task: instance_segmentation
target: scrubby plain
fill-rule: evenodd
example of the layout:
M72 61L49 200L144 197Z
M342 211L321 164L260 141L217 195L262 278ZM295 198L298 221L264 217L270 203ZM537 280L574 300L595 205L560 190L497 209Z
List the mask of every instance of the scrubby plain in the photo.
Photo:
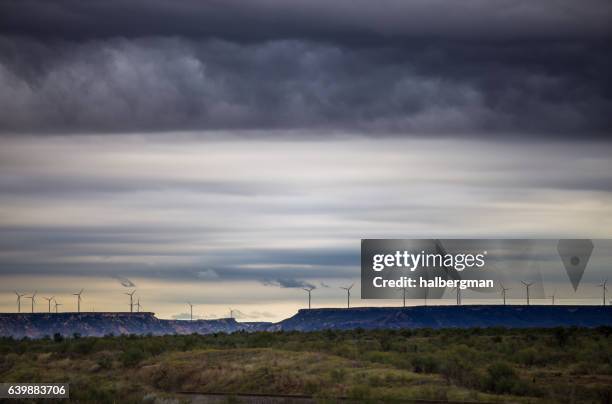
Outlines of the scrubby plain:
M307 332L247 333L171 336L109 336L100 338L62 337L58 335L38 340L0 339L0 382L69 382L72 401L97 403L159 401L171 399L188 402L195 397L184 393L223 393L227 402L240 401L240 394L289 395L307 396L318 402L333 402L340 398L360 402L407 401L417 399L453 401L522 402L609 402L612 398L612 327L595 328L515 329L369 330Z

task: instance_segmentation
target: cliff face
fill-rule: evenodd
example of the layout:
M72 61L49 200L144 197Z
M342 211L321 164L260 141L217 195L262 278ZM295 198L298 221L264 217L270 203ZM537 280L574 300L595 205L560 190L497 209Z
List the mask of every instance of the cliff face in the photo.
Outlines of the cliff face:
M514 306L486 305L467 305L465 306L422 306L402 308L369 308L300 310L295 316L275 324L273 328L279 330L311 331L327 329L353 329L360 328L369 329L384 328L389 329L412 328L452 328L491 327L524 328L570 326L595 327L604 325L612 326L612 306Z
M300 310L296 315L278 323L240 323L232 319L186 321L182 320L165 320L156 318L153 313L45 313L23 314L5 313L0 315L0 336L40 338L58 333L67 336L77 333L83 336L96 336L128 334L146 335L187 334L195 333L206 334L221 332L228 333L239 331L314 331L328 329L348 330L357 328L372 329L500 327L515 328L572 326L595 327L604 325L612 326L612 306L527 306L470 305L466 306L440 306L397 308L369 308Z
M142 312L138 313L46 313L21 314L5 313L0 314L0 336L40 338L46 335L51 336L57 333L67 336L77 333L83 336L96 336L128 334L147 335L185 334L198 333L205 334L219 332L229 333L241 330L254 330L258 327L252 323L242 324L232 319L184 321L158 319L151 313ZM264 328L270 323L261 323Z
M265 331L272 323L263 322L255 323L238 322L233 319L225 318L227 319L203 320L196 320L192 321L180 320L157 320L169 327L175 334L190 334L194 333L203 334L208 334L220 332L229 333L239 331Z
M166 327L151 313L32 313L30 314L0 314L0 335L5 336L38 338L47 335L51 336L56 333L67 335L77 333L83 336L101 336L109 334L145 334L149 333L156 334L163 334L171 332L170 328Z

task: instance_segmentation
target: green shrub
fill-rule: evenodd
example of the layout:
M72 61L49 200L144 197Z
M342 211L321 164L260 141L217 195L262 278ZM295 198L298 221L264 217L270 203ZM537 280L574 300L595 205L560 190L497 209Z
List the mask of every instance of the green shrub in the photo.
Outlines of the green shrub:
M87 338L85 339L80 339L74 342L71 347L71 351L81 355L86 355L90 353L94 350L94 345L95 347L96 340L92 338Z
M98 359L96 363L100 366L101 369L111 369L112 367L113 362L111 357L106 355Z
M352 388L351 388L348 395L350 399L354 400L358 400L360 402L367 402L372 396L372 391L370 387L366 385L358 385Z
M414 373L434 373L438 371L440 366L439 362L436 358L431 355L417 355L412 359L412 363L414 367Z
M346 377L346 370L342 368L337 368L332 370L330 374L330 378L333 383L340 383L344 381Z
M132 367L138 365L141 361L145 359L146 355L144 353L140 348L136 347L130 347L123 352L120 359L124 367Z
M505 362L497 362L487 367L484 385L485 390L498 394L508 394L525 395L529 393L528 389L523 381L518 376L513 368Z

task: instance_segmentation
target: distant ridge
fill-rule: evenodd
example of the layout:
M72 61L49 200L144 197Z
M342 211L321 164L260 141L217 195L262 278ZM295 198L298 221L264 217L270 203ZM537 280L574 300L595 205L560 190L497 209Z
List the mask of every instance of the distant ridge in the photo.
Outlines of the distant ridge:
M534 305L530 306L510 305L468 305L456 306L418 306L402 308L379 307L342 309L302 309L294 316L275 324L272 329L291 331L312 331L328 329L337 329L346 330L359 328L370 329L433 328L470 328L477 327L542 328L576 326L587 327L612 326L612 306L554 306Z
M219 332L229 333L242 330L250 331L260 327L266 328L272 323L239 323L233 319L199 320L192 321L159 319L151 312L130 313L110 312L71 312L66 313L0 313L0 336L19 338L27 337L32 338L41 338L45 336L52 336L57 333L67 336L78 334L82 336L96 336L130 334L143 335L150 334L154 335L185 334L197 333L204 334Z
M513 328L542 328L575 326L584 327L612 326L612 306L535 306L466 305L462 306L421 306L402 308L377 307L342 309L337 308L303 309L293 316L277 323L251 322L240 323L233 319L201 320L188 321L159 319L151 312L131 313L35 313L0 313L0 336L19 338L40 338L58 333L68 337L76 333L82 336L96 336L130 334L145 335L229 333L240 331L317 331L327 329L345 330L358 329L445 328L502 327Z

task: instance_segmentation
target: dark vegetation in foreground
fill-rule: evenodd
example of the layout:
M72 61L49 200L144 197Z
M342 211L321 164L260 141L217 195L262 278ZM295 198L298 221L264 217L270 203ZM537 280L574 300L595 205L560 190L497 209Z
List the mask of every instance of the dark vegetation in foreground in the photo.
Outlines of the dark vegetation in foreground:
M612 398L612 327L602 327L594 329L572 328L540 329L444 329L344 331L251 333L169 336L130 336L91 338L57 336L38 340L0 338L0 382L70 382L71 399L80 402L141 402L181 396L180 392L224 393L297 394L313 396L319 401L332 400L336 397L348 397L361 401L405 400L421 398L434 400L538 402L609 402Z

